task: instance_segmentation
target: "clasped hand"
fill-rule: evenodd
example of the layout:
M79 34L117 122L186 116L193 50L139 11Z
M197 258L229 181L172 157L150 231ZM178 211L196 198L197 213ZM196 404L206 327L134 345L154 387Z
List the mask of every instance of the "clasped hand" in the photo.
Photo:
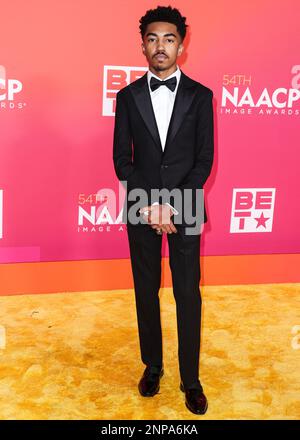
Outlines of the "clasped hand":
M173 214L172 210L169 206L164 204L162 205L157 204L155 205L147 206L140 209L140 213L142 214L144 220L154 229L159 233L165 232L170 234L173 233L177 233L177 230L171 218Z

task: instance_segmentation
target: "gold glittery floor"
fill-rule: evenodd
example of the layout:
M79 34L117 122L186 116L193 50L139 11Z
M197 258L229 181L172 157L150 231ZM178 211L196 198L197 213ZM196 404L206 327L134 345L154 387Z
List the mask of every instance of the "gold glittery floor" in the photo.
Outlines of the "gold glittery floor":
M299 304L300 284L265 284L263 285L215 286L201 287L202 299L202 333L200 363L200 378L209 402L208 412L203 416L197 416L188 411L184 403L184 395L179 389L179 375L177 354L176 312L172 289L164 288L160 292L165 374L161 380L160 392L152 398L144 398L138 394L137 384L144 370L140 357L134 294L133 290L49 294L0 297L0 419L151 419L155 420L178 419L300 419L300 309Z

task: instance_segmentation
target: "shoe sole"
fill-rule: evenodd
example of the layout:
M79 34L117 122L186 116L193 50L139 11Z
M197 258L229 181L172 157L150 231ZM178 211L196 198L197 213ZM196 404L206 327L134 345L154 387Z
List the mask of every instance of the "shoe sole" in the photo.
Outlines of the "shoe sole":
M139 388L139 391L141 395L141 396L146 397L152 397L159 392L160 388L160 385L158 385L158 388L152 393L142 393ZM163 376L164 372L165 371L162 371L159 376L160 379Z
M208 403L206 403L206 405L203 411L199 412L195 411L192 410L192 407L191 409L185 400L185 404L186 406L189 410L190 411L195 414L200 415L204 415L206 412L208 408ZM184 388L182 384L180 382L180 389L183 393L184 392Z

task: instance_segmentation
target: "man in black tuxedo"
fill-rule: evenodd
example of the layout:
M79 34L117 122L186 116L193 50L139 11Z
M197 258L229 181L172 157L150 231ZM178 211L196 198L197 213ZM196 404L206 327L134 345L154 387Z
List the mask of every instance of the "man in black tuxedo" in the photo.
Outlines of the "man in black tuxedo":
M207 220L203 194L203 186L211 172L214 152L213 129L212 90L187 76L177 65L176 60L184 50L183 42L187 26L178 9L158 6L155 10L149 10L141 20L142 50L149 64L149 70L140 78L117 92L113 152L114 169L118 178L127 188L123 220L127 226L136 302L141 358L146 367L138 386L141 396L152 396L158 392L160 379L164 372L163 363L159 294L161 279L161 255L162 233L167 233L169 249L169 260L176 304L179 366L181 379L180 388L185 394L185 402L188 409L196 414L204 414L207 409L207 400L198 376L199 366L201 313L200 274L200 228ZM147 195L146 199L141 197L138 205L135 197L136 193Z

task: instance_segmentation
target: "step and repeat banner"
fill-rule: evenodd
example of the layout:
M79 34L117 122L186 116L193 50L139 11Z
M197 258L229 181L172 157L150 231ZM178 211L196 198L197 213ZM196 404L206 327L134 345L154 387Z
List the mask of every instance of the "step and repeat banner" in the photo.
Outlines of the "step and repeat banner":
M112 158L115 99L117 91L147 72L148 65L142 53L139 20L146 10L157 6L157 2L135 0L108 2L97 0L1 0L0 51L0 262L5 263L22 262L130 258L125 226L121 221L124 191L115 175ZM299 252L300 78L299 1L274 2L270 0L243 2L238 0L205 2L184 0L171 2L187 19L188 28L184 53L178 60L178 65L184 73L213 90L215 123L215 158L212 172L204 188L208 219L205 225L201 245L203 255L294 253ZM170 2L159 2L166 7Z

